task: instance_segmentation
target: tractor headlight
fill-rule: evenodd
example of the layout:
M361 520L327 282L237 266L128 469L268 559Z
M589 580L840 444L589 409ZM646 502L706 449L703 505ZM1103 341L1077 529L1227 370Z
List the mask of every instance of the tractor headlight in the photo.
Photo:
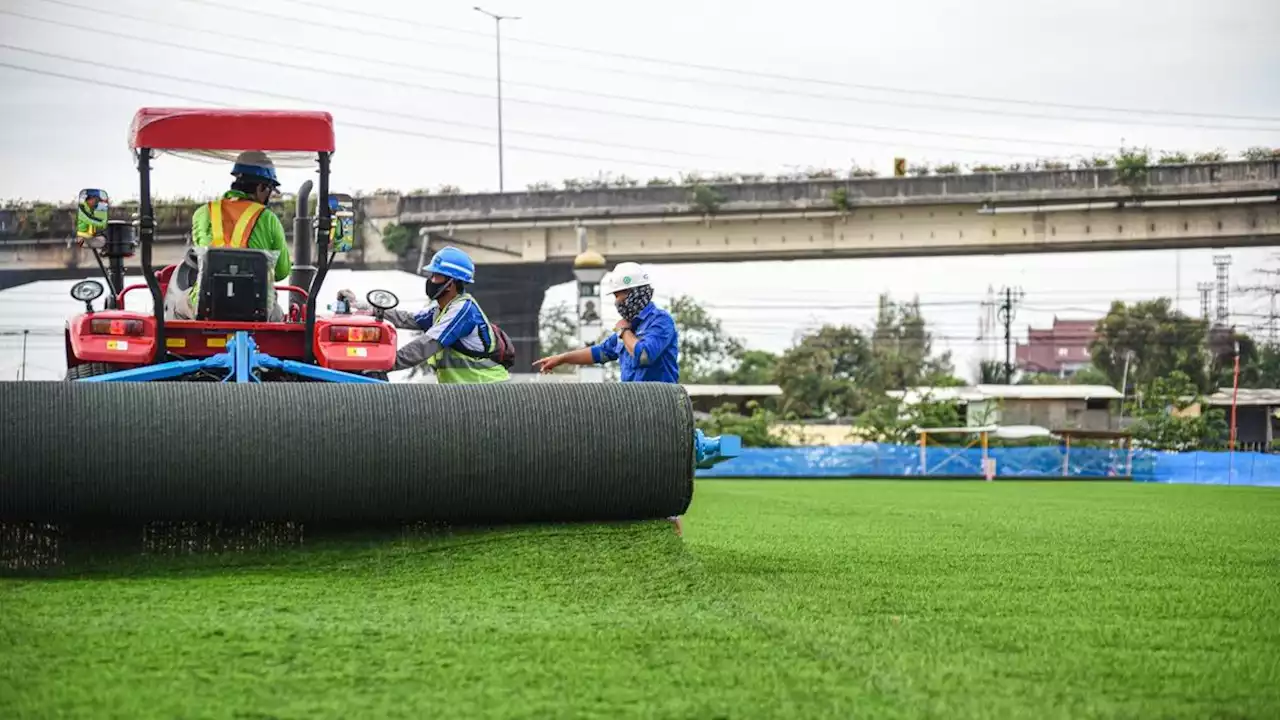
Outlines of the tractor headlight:
M104 287L100 282L93 280L85 280L79 282L72 286L70 293L73 299L82 302L91 302L101 296L104 292Z
M393 308L398 305L398 299L396 295L386 290L373 290L367 294L366 299L369 305L379 310L385 311Z

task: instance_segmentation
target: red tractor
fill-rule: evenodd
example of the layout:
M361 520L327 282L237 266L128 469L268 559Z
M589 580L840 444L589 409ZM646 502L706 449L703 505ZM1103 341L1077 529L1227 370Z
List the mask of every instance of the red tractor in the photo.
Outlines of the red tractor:
M323 318L316 317L316 298L336 253L351 249L351 212L342 205L351 198L329 192L330 160L335 148L332 116L325 112L142 108L134 117L129 138L140 176L139 208L135 221L111 221L96 227L84 244L92 248L109 288L94 280L81 281L72 288L71 297L85 304L85 311L69 320L66 332L67 380L95 382L172 380L202 380L248 382L299 380L334 382L385 382L397 353L396 331L381 315L399 303L394 294L380 289L368 294L373 315L339 314ZM156 230L150 184L151 159L159 153L231 159L242 151L262 151L280 166L318 162L319 198L315 223L306 217L310 180L301 189L294 235L295 264L291 285L275 285L272 253L241 247L189 248L185 260L157 270L152 263ZM194 319L179 319L167 310L167 299L181 295L198 283L198 298L190 303ZM139 248L143 282L124 286L124 260L134 255ZM125 298L136 291L148 291L153 305L149 311L127 310ZM281 312L275 302L276 292L292 295L288 312ZM102 310L92 305L108 289Z

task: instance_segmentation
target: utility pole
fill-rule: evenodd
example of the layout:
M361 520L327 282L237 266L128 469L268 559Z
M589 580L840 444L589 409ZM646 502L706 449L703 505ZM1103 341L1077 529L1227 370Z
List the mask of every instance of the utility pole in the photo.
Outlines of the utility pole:
M1012 384L1014 370L1012 360L1012 324L1015 314L1016 303L1021 301L1025 294L1020 288L1016 289L1006 286L1003 291L1003 301L998 310L999 319L1004 328L1005 354L1005 384Z
M24 328L23 333L22 356L20 374L21 372L20 379L25 381L25 372L27 361L26 362L27 352L27 340L30 330Z
M498 137L499 185L500 192L505 192L504 179L504 163L502 97L501 50L501 35L500 26L502 20L521 20L519 16L502 16L487 11L476 5L475 10L494 19L495 23L496 54L497 64L497 103Z
M1128 350L1125 354L1125 362L1122 377L1122 399L1118 425L1118 429L1124 430L1123 424L1125 409L1125 405L1127 402L1127 391L1130 366L1133 356L1133 350Z

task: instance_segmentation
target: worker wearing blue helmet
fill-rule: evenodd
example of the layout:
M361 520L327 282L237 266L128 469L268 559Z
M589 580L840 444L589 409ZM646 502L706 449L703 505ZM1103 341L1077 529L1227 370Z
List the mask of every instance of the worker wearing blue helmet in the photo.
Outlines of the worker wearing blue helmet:
M501 382L509 380L508 366L499 359L503 341L509 342L487 318L477 302L466 291L466 286L474 282L476 266L467 253L454 247L446 247L437 252L421 272L427 276L425 292L434 305L418 312L388 310L384 318L398 328L423 331L421 335L399 349L394 370L402 370L426 364L434 369L438 382L445 384L468 384ZM356 299L351 290L341 290L338 297L354 304Z

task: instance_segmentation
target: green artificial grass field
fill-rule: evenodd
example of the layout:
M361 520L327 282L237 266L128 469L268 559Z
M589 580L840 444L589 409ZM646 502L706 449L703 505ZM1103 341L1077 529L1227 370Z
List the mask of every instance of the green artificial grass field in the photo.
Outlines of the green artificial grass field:
M664 523L506 530L373 542L320 543L303 549L211 559L132 561L107 570L45 578L0 579L0 718L84 717L173 718L618 718L876 717L883 718L1280 717L1280 493L1273 489L1122 484L700 480L682 540Z

